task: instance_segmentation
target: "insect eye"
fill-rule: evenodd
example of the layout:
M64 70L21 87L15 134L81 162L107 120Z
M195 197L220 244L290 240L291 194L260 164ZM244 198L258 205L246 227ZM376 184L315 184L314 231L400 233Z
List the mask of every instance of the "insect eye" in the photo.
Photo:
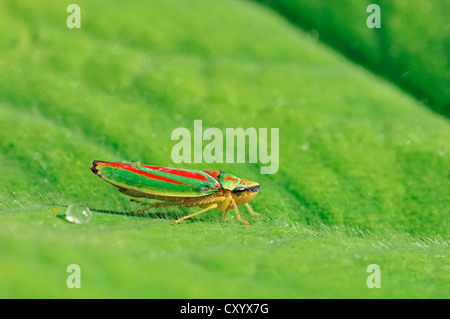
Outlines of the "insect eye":
M241 188L237 188L232 192L239 196L240 195L242 195L246 189L242 187Z

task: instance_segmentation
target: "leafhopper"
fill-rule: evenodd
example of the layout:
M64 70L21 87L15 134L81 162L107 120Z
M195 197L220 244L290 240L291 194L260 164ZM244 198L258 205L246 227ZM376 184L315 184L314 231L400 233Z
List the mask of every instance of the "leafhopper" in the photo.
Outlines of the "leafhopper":
M240 217L238 205L245 205L250 214L261 217L261 214L254 212L248 203L256 196L260 188L260 184L247 180L239 178L233 175L219 170L207 171L190 170L148 165L125 163L118 163L102 161L94 161L91 170L100 178L118 188L120 192L131 197L153 199L159 202L146 202L135 199L130 200L146 207L132 212L132 214L144 212L152 208L176 206L193 207L197 206L203 209L174 221L174 225L181 221L217 208L222 212L222 219L225 223L228 210L234 209L237 219L246 225L250 224Z

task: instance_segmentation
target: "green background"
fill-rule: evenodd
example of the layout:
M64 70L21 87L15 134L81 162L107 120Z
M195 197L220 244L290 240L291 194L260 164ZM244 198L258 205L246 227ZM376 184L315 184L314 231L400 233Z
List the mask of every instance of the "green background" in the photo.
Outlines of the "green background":
M258 0L284 15L295 24L305 29L307 33L327 43L354 61L363 65L379 75L391 81L415 97L421 102L435 111L448 117L450 113L450 62L449 58L450 44L450 28L447 14L450 10L450 2L445 0L431 1L409 0L391 0L365 1L345 0L337 1L317 0L313 1L305 0ZM367 20L372 13L374 9L368 8L368 4L377 4L380 9L380 28L375 31L361 26L362 22Z
M431 298L450 298L449 261L449 151L450 129L444 106L448 101L448 52L414 46L422 31L434 34L433 43L446 47L448 31L440 10L431 10L433 15L414 15L420 27L396 29L394 21L410 21L412 6L397 11L397 20L385 16L381 29L367 29L365 5L352 6L349 1L337 11L326 10L336 26L327 31L345 42L346 29L354 30L365 52L355 64L334 48L309 26L303 29L263 4L250 1L77 1L81 8L81 29L69 29L66 25L68 1L7 1L0 2L0 211L0 298ZM204 128L279 128L280 170L274 175L260 175L261 164L182 164L177 167L208 170L219 169L262 184L251 206L265 216L261 219L246 213L245 207L240 214L251 223L248 228L232 217L223 225L218 210L173 226L172 221L196 209L170 208L139 216L127 215L138 206L89 171L93 160L136 162L173 167L171 131L181 126L192 130L195 119L202 119ZM410 68L411 86L403 92L404 85L386 76L385 69L371 64L370 55L384 54L366 34L391 33L391 42L401 41L400 48L410 48L408 60L419 69ZM74 225L64 220L65 209L72 203L86 204L95 214L87 225ZM67 265L79 264L81 272L81 289L66 287ZM366 282L370 263L381 267L381 288L368 289ZM307 3L296 1L294 13L313 8ZM420 67L429 71L427 80L421 78ZM427 91L437 82L444 90ZM430 104L418 97L428 91ZM437 69L430 68L428 62L436 60Z

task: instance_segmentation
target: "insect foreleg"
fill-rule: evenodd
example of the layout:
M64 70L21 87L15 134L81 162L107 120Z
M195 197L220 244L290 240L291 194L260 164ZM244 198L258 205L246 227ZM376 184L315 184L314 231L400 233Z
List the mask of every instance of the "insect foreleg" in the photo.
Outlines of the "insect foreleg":
M237 219L242 222L247 225L248 227L249 223L241 218L236 204L234 200L232 198L231 201L234 207L236 214Z
M262 216L262 214L254 212L253 210L248 203L245 203L245 205L247 208L250 214L255 215L261 218Z

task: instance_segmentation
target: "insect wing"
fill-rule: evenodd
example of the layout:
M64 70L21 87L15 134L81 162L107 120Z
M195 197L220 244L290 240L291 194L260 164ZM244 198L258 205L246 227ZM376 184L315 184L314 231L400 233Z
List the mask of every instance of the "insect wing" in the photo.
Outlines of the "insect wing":
M220 183L212 177L204 172L200 171L179 169L147 165L106 162L100 161L94 161L92 171L104 180L108 182L122 190L133 190L139 193L156 196L173 197L199 197L215 193L221 189Z

